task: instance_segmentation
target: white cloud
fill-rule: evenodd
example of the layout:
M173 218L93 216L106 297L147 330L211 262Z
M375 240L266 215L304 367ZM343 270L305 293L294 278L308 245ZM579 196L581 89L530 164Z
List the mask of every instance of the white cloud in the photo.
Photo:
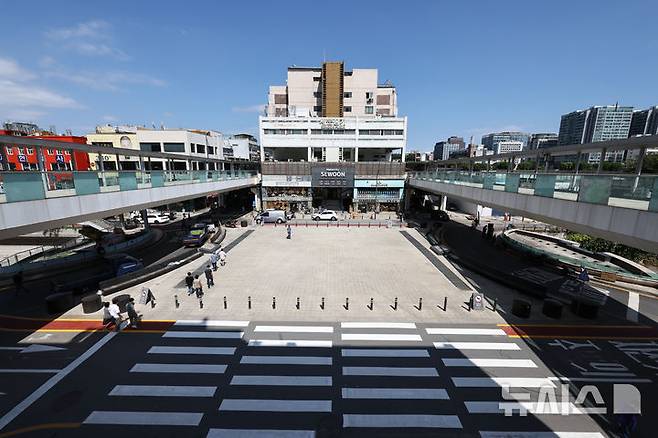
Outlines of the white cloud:
M107 22L100 20L91 20L91 21L79 23L73 27L53 29L45 32L45 36L51 41L60 44L65 48L87 56L109 56L121 60L126 60L130 59L129 55L117 48L112 46L112 41L111 34L112 26Z
M234 112L257 112L259 113L264 111L266 105L262 104L258 105L253 105L241 107L233 107L232 110Z
M7 58L0 58L0 118L28 120L36 120L45 114L44 109L58 108L63 109L74 109L83 107L76 100L32 83L32 79L37 78L35 74L23 68L14 60Z
M19 66L17 62L11 59L7 58L0 58L0 79L5 79L19 81L25 81L33 79L37 76Z
M114 91L118 91L127 85L141 85L157 87L162 87L167 85L166 81L144 74L121 71L97 73L88 71L70 72L62 69L58 69L44 73L46 77L50 77L74 83L81 86L97 90Z

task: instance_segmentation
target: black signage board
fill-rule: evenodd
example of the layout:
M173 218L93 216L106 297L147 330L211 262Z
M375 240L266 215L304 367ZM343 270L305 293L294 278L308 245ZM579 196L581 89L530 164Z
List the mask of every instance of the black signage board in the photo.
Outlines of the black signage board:
M354 187L354 177L355 171L354 167L333 166L312 166L312 187Z

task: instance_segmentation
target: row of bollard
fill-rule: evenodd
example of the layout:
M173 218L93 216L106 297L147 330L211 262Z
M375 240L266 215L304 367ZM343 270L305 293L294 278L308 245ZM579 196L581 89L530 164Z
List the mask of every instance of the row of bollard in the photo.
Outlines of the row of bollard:
M286 225L287 226L289 225L296 228L300 226L309 227L309 226L319 228L322 224L318 221L314 221L316 222L310 224L306 222L300 225L298 222L292 222ZM391 228L394 226L391 224L379 222L373 225L370 221L367 225L367 228L380 228L384 227L387 228ZM349 228L352 227L361 228L361 223L352 224L348 221L345 225L337 222L335 225L337 229L342 226ZM327 222L322 226L329 228L331 223L332 222ZM401 221L399 224L399 228L403 228L403 224ZM279 224L275 222L274 225L275 228L279 226ZM367 224L363 224L364 229ZM283 226L283 224L280 225Z
M442 307L438 305L436 306L440 308L445 312L446 310L447 312L448 298L447 295L444 299ZM394 297L393 305L389 306L395 311L398 311L398 297ZM474 309L473 297L471 297L467 303L469 312ZM490 310L497 312L497 298L495 298L491 304ZM423 303L423 298L419 297L418 306L414 306L418 311L422 311ZM369 303L367 307L370 311L374 310L374 298L370 297ZM174 295L175 308L179 309L180 305L179 299L177 294ZM301 304L300 297L297 297L295 306L297 310L301 310ZM247 298L248 309L252 310L252 300L250 295ZM321 297L320 309L325 310L325 297ZM346 297L344 306L345 310L349 310L349 297ZM224 309L228 309L227 298L225 295L223 298L223 305ZM276 297L272 297L272 309L276 309ZM199 305L200 309L203 309L203 300L199 298Z

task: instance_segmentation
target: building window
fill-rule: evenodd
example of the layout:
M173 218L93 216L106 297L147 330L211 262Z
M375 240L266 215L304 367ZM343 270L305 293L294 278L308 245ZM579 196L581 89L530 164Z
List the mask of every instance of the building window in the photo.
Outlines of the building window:
M314 106L313 109L313 111L317 112L321 112L322 110L322 106Z
M352 92L344 92L344 98L352 98Z
M403 130L395 130L395 135L402 135L404 134Z
M185 144L183 143L165 143L163 144L164 152L180 152L184 153L185 151Z
M367 92L365 93L366 95L366 99L373 99L373 92Z
M377 105L390 105L390 95L378 95L377 98Z
M154 152L161 152L161 147L160 143L141 143L140 141L140 149L141 151Z
M314 76L313 79L313 81L318 82L322 81L321 80L321 77L319 76Z
M17 153L20 155L24 155L24 151L22 147L17 147L16 150L17 148Z
M390 109L388 108L378 108L376 112L377 115L389 115L390 113Z
M64 155L70 155L70 151L69 150L65 150L64 153Z
M211 146L209 146L207 147L208 151L209 156L210 155L214 155L215 153L215 148Z
M197 153L201 154L205 154L205 146L200 144L198 144L196 145L197 149Z
M13 155L14 153L14 148L12 147L7 147L6 150L7 155Z
M313 95L315 98L320 98L322 97L322 93L320 92L314 92Z
M27 154L30 155L34 154L34 149L32 148L26 148Z
M274 99L274 103L277 104L287 104L287 95L285 94L275 94Z
M365 109L365 114L373 114L373 106L366 106Z
M352 107L350 106L345 106L344 108L344 112L352 112Z

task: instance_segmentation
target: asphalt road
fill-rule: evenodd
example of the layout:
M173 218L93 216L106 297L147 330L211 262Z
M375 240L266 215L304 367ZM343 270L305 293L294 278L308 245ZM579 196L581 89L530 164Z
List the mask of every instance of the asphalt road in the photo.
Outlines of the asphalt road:
M633 384L642 394L642 409L637 436L652 437L656 421L655 379L658 368L658 342L653 339L622 339L614 327L574 328L535 326L532 339L519 337L511 327L400 323L356 324L352 323L306 324L281 322L207 321L181 321L154 332L95 333L80 342L62 345L66 350L25 353L15 350L2 350L4 367L25 370L52 367L50 375L28 372L0 373L1 427L10 409L50 378L60 379L20 412L0 433L23 431L29 437L85 437L94 436L151 437L370 436L374 437L481 436L534 437L548 431L580 433L566 436L582 438L615 436L613 384ZM504 400L502 388L506 383L517 398L527 396L527 401ZM19 335L3 333L3 346L14 347ZM581 387L592 385L584 402L577 398ZM607 413L582 413L585 408L597 408ZM556 404L541 404L555 395ZM599 336L588 338L590 330L598 330ZM511 409L514 415L505 417L505 409ZM527 416L518 415L525 408Z

